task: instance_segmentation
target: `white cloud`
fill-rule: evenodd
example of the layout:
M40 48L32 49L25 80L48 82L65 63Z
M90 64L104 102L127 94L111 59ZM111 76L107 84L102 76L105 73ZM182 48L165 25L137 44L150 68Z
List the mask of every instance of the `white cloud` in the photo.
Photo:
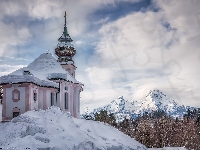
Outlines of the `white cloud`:
M0 76L6 75L20 68L25 67L24 65L11 65L3 64L5 65L0 65Z
M112 69L107 68L103 68L91 67L92 68L88 68L86 71L88 74L89 78L91 82L100 86L101 85L107 85L107 81L108 83L111 79L112 81L112 79L114 75L114 71L110 70Z
M159 12L146 11L148 12L136 12L128 15L113 22L110 22L102 26L99 32L101 34L101 38L95 49L99 57L99 54L104 63L100 66L112 71L115 67L114 73L118 79L116 85L123 85L123 87L129 86L134 92L132 96L133 99L140 99L146 96L149 90L154 89L159 89L171 97L177 100L177 101L186 105L200 106L197 100L200 96L199 91L200 87L197 81L199 81L199 50L200 45L197 38L191 38L191 36L200 34L200 30L199 25L195 17L198 12L198 7L194 7L189 1L178 1L178 4L173 3L167 5L162 1L154 1L154 5L160 8ZM111 85L113 84L113 80L107 81ZM92 79L93 79L93 76L88 76Z
M93 23L96 24L98 25L99 24L104 24L108 22L110 18L108 17L104 17L106 18L103 18Z
M42 1L38 0L34 1L17 1L12 0L7 2L4 1L0 2L0 8L2 13L0 15L1 23L0 21L1 31L0 44L1 48L0 55L14 56L18 53L15 49L11 49L10 46L15 46L27 44L32 36L30 29L36 34L36 38L46 39L48 41L54 40L61 35L63 22L63 14L64 10L68 11L67 19L69 32L72 37L78 37L87 30L91 31L84 34L84 38L87 36L93 39L97 32L92 30L94 24L99 25L103 24L99 31L100 39L96 45L95 50L96 54L84 61L88 62L86 71L79 75L81 80L85 85L82 95L82 100L85 104L83 107L87 106L87 102L93 99L95 104L90 104L91 107L102 105L120 95L124 95L125 98L129 99L133 98L138 99L143 97L147 91L153 88L162 89L164 93L178 99L188 105L191 103L197 106L200 106L195 99L199 97L199 92L200 88L198 84L200 71L199 73L200 58L199 47L200 27L199 3L195 5L190 1L163 1L155 0L152 5L159 8L158 12L152 12L149 6L148 11L131 13L112 22L112 18L105 17L96 22L90 19L91 13L100 8L102 8L108 4L116 6L118 1L111 0L107 1L98 0L96 1L84 1L80 0L74 1ZM19 23L17 17L25 17L27 14L29 21ZM38 26L28 26L30 21L41 20ZM4 21L7 16L12 17L13 22L5 24ZM4 74L13 71L18 68L8 67ZM39 47L29 54L37 52L42 51ZM73 41L79 45L83 44L82 41ZM139 0L125 0L131 2L136 2ZM188 102L191 98L193 102ZM16 22L17 28L14 27ZM41 23L43 20L44 24Z
M105 6L108 4L115 6L117 1L113 0L104 1L100 0L93 1L89 0L85 1L79 0L75 1L59 0L58 1L54 0L50 0L40 1L41 0L30 1L18 0L20 1L11 0L9 1L0 1L0 9L2 13L0 15L0 19L2 19L0 23L1 29L0 33L1 35L0 40L1 48L0 56L4 54L2 53L7 50L10 45L17 45L26 44L32 36L30 33L36 34L37 37L32 38L42 38L46 39L50 41L56 37L60 36L62 30L62 26L64 23L64 11L67 10L67 23L70 30L70 35L73 37L80 35L88 29L93 28L93 22L90 18L90 14L97 9ZM2 20L8 20L9 24L5 24ZM31 21L37 21L40 20L41 22L35 24ZM139 0L130 1L131 2L136 2ZM13 52L13 55L17 54Z

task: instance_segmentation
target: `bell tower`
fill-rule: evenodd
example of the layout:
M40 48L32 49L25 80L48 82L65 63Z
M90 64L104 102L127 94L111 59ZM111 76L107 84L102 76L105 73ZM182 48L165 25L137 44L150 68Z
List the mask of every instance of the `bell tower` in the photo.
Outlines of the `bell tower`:
M58 43L56 48L55 49L55 53L58 57L58 60L57 60L62 66L65 70L67 70L75 79L75 74L76 66L74 64L73 57L76 53L76 51L72 43L73 40L71 38L67 30L66 19L66 12L65 10L64 17L65 19L64 30L61 36L58 40Z

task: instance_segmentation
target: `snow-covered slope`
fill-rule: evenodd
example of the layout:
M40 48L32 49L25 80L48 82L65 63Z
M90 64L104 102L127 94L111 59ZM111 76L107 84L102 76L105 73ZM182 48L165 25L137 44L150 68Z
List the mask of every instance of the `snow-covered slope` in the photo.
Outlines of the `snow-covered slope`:
M133 139L107 124L102 123L89 120L79 119L72 118L68 113L60 111L59 107L51 107L50 109L37 111L30 111L15 118L11 122L1 123L0 126L0 147L4 148L13 149L24 149L28 148L33 149L41 148L59 150L81 150L85 149L90 150L104 149L117 150L146 150L146 147L141 144Z
M128 117L128 118L136 116L139 114L143 114L144 112L159 111L164 111L169 115L173 116L174 117L181 117L185 114L188 107L183 106L185 105L180 105L175 101L174 100L169 98L160 91L158 90L153 90L149 92L145 98L137 101L133 100L131 101L125 100L124 101L123 96L118 97L116 100L114 100L109 104L103 107L98 108L93 110L90 114L92 116L94 116L95 113L99 113L101 109L108 111L108 113L114 113L118 122L122 121L125 118L123 117Z
M0 104L0 121L2 121L2 104Z

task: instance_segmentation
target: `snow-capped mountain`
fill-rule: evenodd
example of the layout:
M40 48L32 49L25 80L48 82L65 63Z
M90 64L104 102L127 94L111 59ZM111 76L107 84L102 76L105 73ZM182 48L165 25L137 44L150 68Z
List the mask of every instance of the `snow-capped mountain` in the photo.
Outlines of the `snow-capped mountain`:
M188 106L186 107L183 105L178 104L176 101L168 97L160 91L158 90L151 90L144 99L138 100L131 100L133 101L124 100L123 96L118 97L116 100L114 100L109 104L103 107L99 107L99 108L93 110L90 114L93 117L95 113L99 113L102 109L107 111L109 113L114 113L118 122L122 121L125 118L123 117L128 117L128 118L136 116L138 116L138 114L142 114L146 112L157 111L164 111L169 115L175 117L181 117L185 114L186 114L188 108L193 108Z
M158 90L152 90L154 91L150 91L148 95L143 99L138 101L133 101L133 103L132 103L135 107L134 113L139 114L139 113L155 111L165 111L168 115L175 116L180 117L178 116L183 116L185 114L186 110L185 106L183 105L178 104L177 102L172 99L169 98L164 94L160 91Z
M121 122L126 116L126 118L130 118L131 111L133 114L135 112L132 112L130 108L130 106L132 106L130 102L126 100L124 100L123 96L119 96L118 98L114 100L109 104L103 107L99 107L99 108L93 110L89 115L93 117L94 117L95 113L99 113L101 110L105 110L109 113L114 113L116 118L117 122Z

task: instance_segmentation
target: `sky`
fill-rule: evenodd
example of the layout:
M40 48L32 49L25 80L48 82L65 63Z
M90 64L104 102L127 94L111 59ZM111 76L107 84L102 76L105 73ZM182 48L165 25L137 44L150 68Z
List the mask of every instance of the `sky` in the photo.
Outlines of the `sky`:
M67 10L67 23L68 31L72 39L77 52L74 58L75 64L77 67L76 78L84 84L84 89L81 93L81 111L82 113L107 104L121 95L127 100L138 100L143 98L148 94L150 90L156 89L160 90L169 97L175 100L180 104L200 107L200 41L200 1L196 0L94 0L37 0L33 1L17 0L1 0L0 6L0 76L8 74L22 67L26 66L41 54L47 52L51 52L56 59L54 51L63 30L64 20L64 11Z

